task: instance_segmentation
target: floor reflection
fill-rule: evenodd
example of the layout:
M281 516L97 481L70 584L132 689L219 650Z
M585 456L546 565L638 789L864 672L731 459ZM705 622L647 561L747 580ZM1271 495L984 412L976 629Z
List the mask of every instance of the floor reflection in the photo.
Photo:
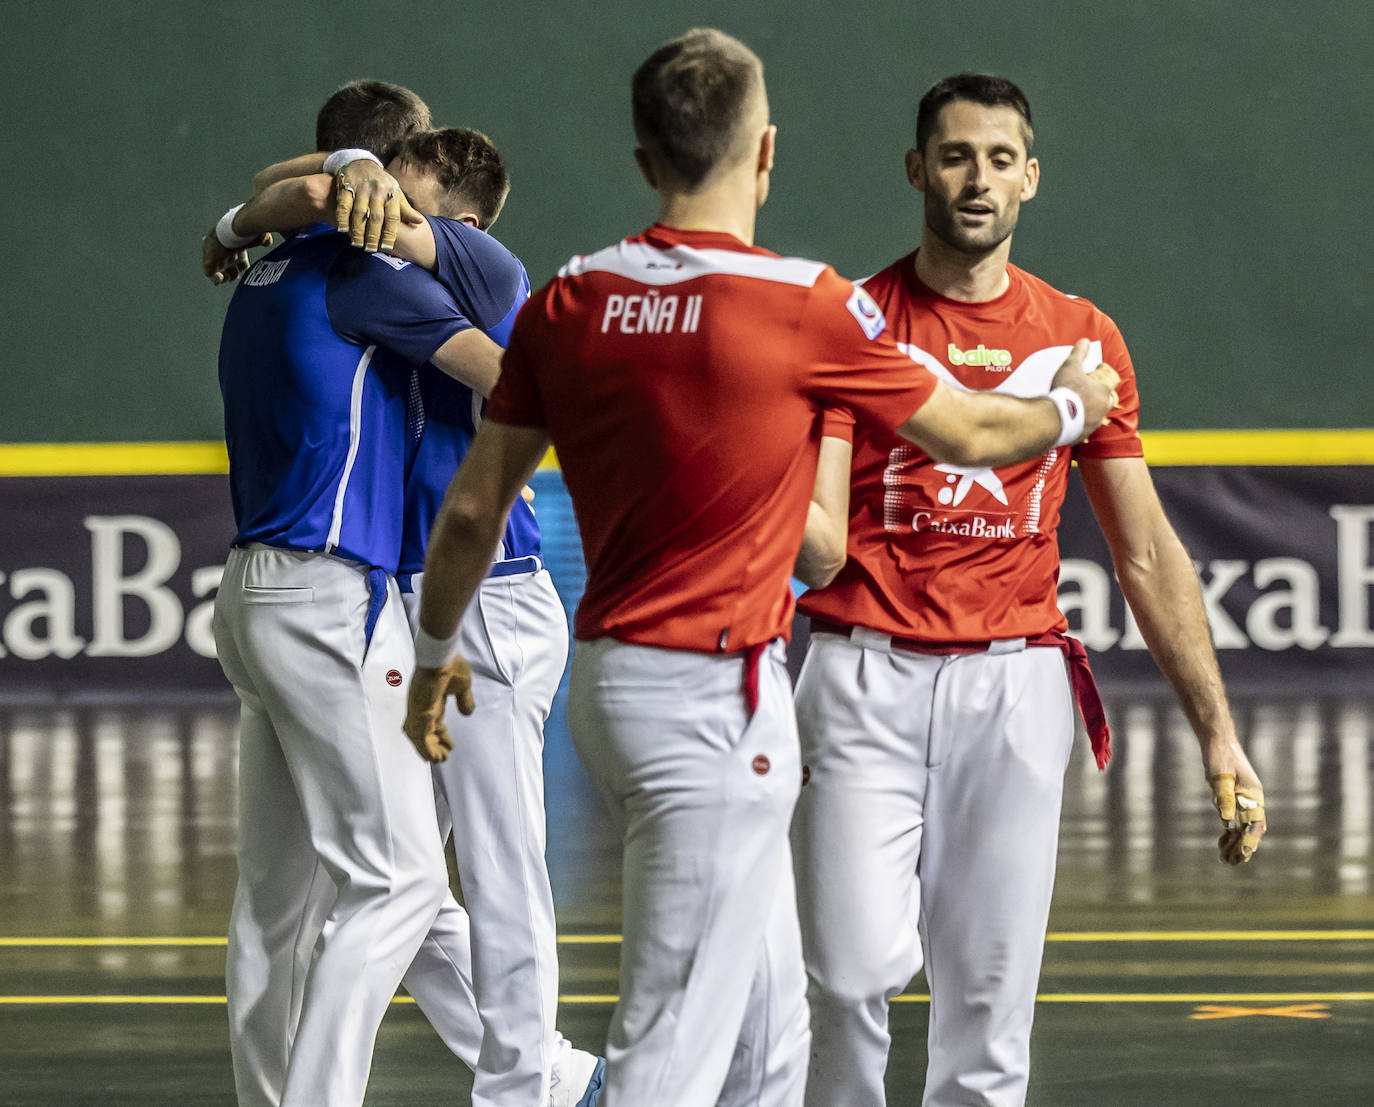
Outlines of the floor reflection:
M1273 701L1243 700L1235 704L1237 727L1264 785L1271 829L1254 863L1232 870L1216 861L1214 842L1219 830L1195 739L1179 709L1169 701L1115 699L1108 702L1117 751L1109 772L1100 775L1081 741L1070 764L1062 825L1057 910L1080 905L1192 905L1205 915L1221 893L1272 917L1308 917L1323 904L1341 917L1370 919L1374 914L1370 880L1370 827L1371 705L1366 701L1317 699Z
M1084 741L1077 742L1067 777L1053 927L1341 925L1374 919L1371 885L1371 764L1374 760L1370 703L1355 700L1239 701L1237 723L1264 783L1272 828L1255 863L1233 870L1215 860L1217 827L1195 740L1179 710L1165 699L1108 697L1116 756L1108 773L1098 773ZM236 789L235 707L228 701L170 708L0 708L0 912L8 936L222 934L233 892ZM613 929L619 914L619 843L567 739L561 696L548 732L546 757L549 857L563 930Z

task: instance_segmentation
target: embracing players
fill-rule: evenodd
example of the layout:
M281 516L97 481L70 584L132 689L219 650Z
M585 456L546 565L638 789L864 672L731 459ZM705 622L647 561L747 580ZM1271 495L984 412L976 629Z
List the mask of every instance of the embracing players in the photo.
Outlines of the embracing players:
M1026 1095L1030 1030L1054 874L1063 777L1073 737L1073 697L1078 694L1101 766L1108 756L1106 729L1081 646L1067 638L1057 599L1058 552L1055 533L1071 460L1077 462L1131 610L1195 731L1225 830L1219 844L1224 862L1248 861L1265 829L1261 784L1239 744L1219 676L1193 566L1159 506L1137 434L1138 397L1128 352L1113 321L1087 301L1061 293L1007 261L1020 206L1035 195L1038 179L1029 107L1020 89L1000 78L962 74L937 83L920 102L915 146L906 156L908 179L923 196L925 225L920 248L864 282L903 351L953 389L1012 396L1040 396L1075 339L1091 338L1090 362L1107 361L1120 372L1120 404L1087 441L1012 465L951 465L872 423L857 425L843 412L827 416L827 433L853 432L848 559L833 585L804 595L800 608L812 617L812 638L796 696L806 774L793 834L812 1008L813 1046L807 1102L815 1107L882 1105L889 1002L924 964L931 997L926 1105L1020 1105Z
M295 580L289 595L257 577L243 595L222 588L221 656L244 701L240 885L231 932L230 1020L239 1102L272 1104L316 1097L335 1104L362 1097L378 1000L391 998L381 977L407 965L404 982L450 1048L475 1069L474 1103L542 1106L592 1102L596 1058L570 1048L554 1031L557 973L552 899L543 859L542 728L566 658L566 621L539 556L539 530L526 503L517 501L479 600L463 621L482 682L484 713L465 721L463 754L439 776L441 827L427 821L433 841L407 844L431 866L424 887L446 878L441 854L420 847L441 843L451 821L472 920L447 893L437 905L406 893L397 871L409 819L434 802L426 773L416 777L395 715L409 655L361 683L368 710L317 675L330 671L319 655L367 668L371 626L390 626L399 612L396 583L413 613L430 522L500 368L495 355L529 289L522 265L487 233L510 187L501 157L484 135L463 128L427 132L428 112L410 91L378 82L354 82L335 94L320 113L319 146L367 146L386 158L419 205L441 217L413 226L439 279L396 259L354 251L320 219L333 211L330 177L282 179L226 219L230 245L248 245L263 230L306 226L251 269L231 308L222 366L241 544L259 544L235 555L273 565L287 549L301 569L351 580L369 566L373 602L334 612ZM311 516L304 487L333 508L339 532L248 528L284 450L311 476L277 488L276 514ZM350 901L363 894L387 917L387 962L369 971L370 946L359 945L355 962L330 955ZM234 278L247 260L206 242L206 275ZM367 1004L321 1006L316 996L346 994L377 975ZM320 168L323 156L306 156L259 179ZM376 795L378 769L405 778L392 797ZM270 649L274 665L243 662Z

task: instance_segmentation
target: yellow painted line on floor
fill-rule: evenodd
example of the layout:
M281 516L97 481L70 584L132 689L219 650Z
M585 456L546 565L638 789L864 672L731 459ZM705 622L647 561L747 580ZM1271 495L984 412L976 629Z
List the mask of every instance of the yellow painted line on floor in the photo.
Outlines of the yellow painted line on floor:
M228 939L222 937L35 937L31 938L15 937L0 937L0 947L47 947L66 948L105 947L225 947Z
M1374 928L1344 930L1128 931L1050 932L1046 937L1047 942L1064 943L1161 942L1239 942L1374 941ZM0 948L52 948L225 947L227 938L210 936L194 937L109 937L0 937ZM560 934L557 939L559 945L614 945L622 942L621 934Z
M0 1005L173 1005L223 1005L227 1002L225 996L185 995L20 995L16 996L0 996Z
M622 943L622 936L618 934L574 934L572 935L559 935L557 939L559 944L578 945L617 944Z
M1050 942L1185 942L1234 941L1374 941L1374 930L1250 930L1246 931L1152 931L1050 932L1045 939Z
M1037 1003L1101 1003L1105 1004L1166 1003L1187 1003L1191 1004L1264 1002L1269 1003L1326 1002L1374 1002L1374 992L1357 992L1313 993L1202 993L1186 994L1164 993L1054 993L1037 995Z
M1165 430L1141 432L1146 459L1155 466L1251 466L1374 465L1374 429L1354 429ZM180 442L41 443L0 443L0 476L193 475L220 475L229 471L225 444L217 441L184 441ZM551 448L541 463L540 470L559 470L557 456Z
M1163 1003L1184 1003L1189 1004L1271 1002L1295 1003L1302 1002L1374 1002L1374 992L1346 992L1342 993L1095 993L1053 993L1037 994L1037 1003L1134 1004ZM910 993L897 996L893 1002L916 1003L929 1003L930 995Z
M1374 992L1276 993L1051 993L1037 995L1038 1003L1085 1004L1142 1004L1301 1003L1374 1002ZM0 1006L159 1005L222 1005L227 1002L225 996L193 995L0 995ZM559 996L559 1003L570 1005L609 1005L617 1003L620 997L612 994L570 994ZM929 1003L930 995L913 993L896 996L895 1003ZM413 1005L415 1000L408 996L396 996L392 1004Z

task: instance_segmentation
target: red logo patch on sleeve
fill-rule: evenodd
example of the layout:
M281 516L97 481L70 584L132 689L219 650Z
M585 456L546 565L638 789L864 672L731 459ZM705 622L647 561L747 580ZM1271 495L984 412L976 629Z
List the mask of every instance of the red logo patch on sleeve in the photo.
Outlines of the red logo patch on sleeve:
M392 669L386 673L386 680L389 685L393 687L399 686L403 680L402 674L398 670Z
M752 762L752 768L755 773L759 775L766 775L771 768L771 764L767 756L760 754L755 757Z

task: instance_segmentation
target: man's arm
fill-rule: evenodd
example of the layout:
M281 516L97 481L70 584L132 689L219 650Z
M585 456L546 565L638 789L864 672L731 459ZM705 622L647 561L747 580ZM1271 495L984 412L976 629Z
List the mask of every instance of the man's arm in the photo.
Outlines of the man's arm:
M334 177L317 171L323 159L318 155L308 155L262 170L263 185L259 190L255 177L255 194L236 214L231 227L237 234L248 235L287 230L317 222L334 222L338 229L350 234L351 243L368 250L389 252L432 270L436 260L433 233L422 214L413 209L394 179L372 161L356 160ZM278 174L288 169L306 169L304 173L282 178ZM393 249L398 239L405 248Z
M250 267L252 262L247 249L273 244L269 230L288 230L303 223L299 222L254 231L240 230L243 235L256 234L257 241L238 247L225 246L220 240L214 226L202 237L202 273L215 285L231 283ZM255 174L252 184L254 198L272 185L288 179L321 173L327 153L322 152L302 156L267 167ZM237 215L230 230L240 227ZM307 216L302 222L314 221L316 217Z
M251 266L252 261L248 252L249 248L271 246L272 235L264 233L256 241L244 247L227 247L219 239L216 227L211 227L204 235L202 241L202 273L215 285L233 281Z
M804 539L792 573L810 588L822 588L832 582L846 561L852 444L848 439L826 435L821 441L815 487L809 505Z
M446 374L485 397L490 396L500 375L503 349L483 332L474 327L459 332L447 340L430 358L430 362Z
M252 182L253 195L257 195L273 184L291 178L323 173L328 151L302 155L267 167L254 174Z
M429 222L411 208L395 178L373 162L364 159L350 162L336 175L338 188L334 219L337 230L349 233L353 244L371 250L380 249L433 272L438 262L433 234Z
M1023 461L1043 454L1059 441L1065 424L1059 407L1049 398L1026 399L993 393L964 391L941 381L923 405L896 430L939 462L969 467L995 467ZM1083 408L1082 439L1099 427L1117 401L1115 388L1120 378L1110 366L1101 365L1088 375L1082 370L1089 343L1080 339L1052 381L1052 389L1069 388Z
M232 228L238 234L255 234L273 231L281 232L333 219L334 181L328 175L314 174L289 178L275 182L259 192L241 208L233 219Z
M443 722L444 703L449 693L456 696L460 711L469 715L473 709L468 663L455 651L462 616L490 566L493 552L499 546L509 512L516 497L535 472L548 447L550 438L542 428L517 427L487 420L482 423L463 462L450 485L434 525L424 565L425 579L416 645L417 667L410 684L404 729L423 759L433 762L445 760L453 744Z
M1198 580L1192 562L1165 515L1143 458L1080 459L1078 463L1084 486L1110 548L1119 583L1154 660L1169 681L1200 744L1202 760L1220 815L1229 824L1220 841L1222 860L1234 865L1249 860L1266 830L1261 783L1238 741L1210 636Z

